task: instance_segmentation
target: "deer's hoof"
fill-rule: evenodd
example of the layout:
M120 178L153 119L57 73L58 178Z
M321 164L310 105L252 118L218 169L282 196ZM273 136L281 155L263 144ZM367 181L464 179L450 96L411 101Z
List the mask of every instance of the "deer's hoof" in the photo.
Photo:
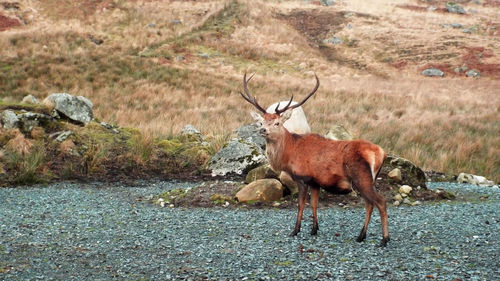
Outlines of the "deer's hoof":
M360 234L357 238L356 240L357 242L361 242L365 240L366 236L366 234L364 235Z
M381 240L380 247L386 247L388 242L390 241L390 238L389 237L385 237Z

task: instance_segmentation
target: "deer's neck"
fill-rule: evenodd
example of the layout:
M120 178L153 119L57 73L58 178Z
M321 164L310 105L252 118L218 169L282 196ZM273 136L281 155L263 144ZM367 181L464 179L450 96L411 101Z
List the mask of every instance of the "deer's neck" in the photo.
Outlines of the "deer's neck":
M288 156L288 152L293 145L293 138L291 134L284 128L284 132L279 138L271 140L266 140L266 155L271 166L274 171L279 172L285 170L286 168Z

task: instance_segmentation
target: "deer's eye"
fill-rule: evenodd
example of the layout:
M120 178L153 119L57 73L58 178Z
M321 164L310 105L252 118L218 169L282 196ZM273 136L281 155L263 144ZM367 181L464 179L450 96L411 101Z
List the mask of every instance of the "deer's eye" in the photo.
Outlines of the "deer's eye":
M275 123L274 124L275 128L276 127L280 125L280 124L281 123L277 122Z

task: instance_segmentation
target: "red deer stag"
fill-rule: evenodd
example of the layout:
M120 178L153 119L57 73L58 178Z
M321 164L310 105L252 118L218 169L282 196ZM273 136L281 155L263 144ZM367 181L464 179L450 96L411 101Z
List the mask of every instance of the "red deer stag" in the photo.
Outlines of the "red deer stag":
M330 140L316 134L308 134L300 135L291 133L282 125L290 116L292 109L302 105L317 91L320 83L316 75L316 87L300 102L292 105L293 95L288 103L284 108L278 109L279 104L276 108L275 113L268 113L258 103L255 97L250 94L247 85L253 75L247 79L245 73L243 80L243 87L245 94L239 92L243 98L258 109L263 115L252 112L252 116L261 123L260 133L266 138L266 154L270 164L275 171L284 171L292 176L299 186L298 211L295 227L290 235L294 236L300 231L303 212L308 191L310 189L313 214L313 223L311 235L316 235L318 230L317 210L320 187L331 193L347 193L354 189L364 198L366 205L366 214L363 227L357 239L358 243L366 239L366 233L374 206L378 208L381 219L383 239L381 241L381 246L385 246L389 240L388 221L385 199L374 189L374 184L386 155L382 148L370 142L364 140L342 141Z

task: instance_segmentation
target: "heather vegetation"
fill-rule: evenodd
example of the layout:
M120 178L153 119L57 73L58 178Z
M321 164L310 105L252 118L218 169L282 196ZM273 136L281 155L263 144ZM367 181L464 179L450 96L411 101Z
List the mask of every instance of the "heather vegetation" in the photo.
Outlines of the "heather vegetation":
M324 134L334 125L341 124L359 138L367 139L381 146L389 153L405 157L425 169L455 174L466 172L483 175L500 182L500 97L498 93L500 73L500 15L495 1L466 2L467 15L450 13L444 9L445 1L369 2L360 0L338 1L332 6L319 5L319 1L249 1L245 0L181 1L127 1L123 0L35 1L2 1L0 7L0 72L0 97L3 108L16 108L25 95L31 94L41 100L51 93L66 92L87 97L94 103L95 117L119 127L120 134L113 134L95 122L85 127L71 128L76 135L72 144L63 142L56 148L48 144L49 133L69 128L50 128L25 136L17 131L0 130L1 159L0 170L17 171L16 178L26 182L68 177L77 179L79 173L102 174L103 168L117 166L119 171L128 171L147 164L151 173L159 170L166 175L178 173L193 163L204 164L238 126L251 122L250 108L238 95L244 72L257 72L250 88L264 106L294 96L299 99L314 87L313 70L322 81L318 94L303 107L313 132ZM209 145L194 157L189 152L196 144L179 140L177 134L187 124L194 124L209 140ZM424 77L420 72L429 67L441 68L445 77ZM72 157L72 165L65 165L63 174L56 175L48 168ZM466 70L475 69L481 74L479 78L466 77ZM71 155L74 144L80 156ZM56 126L72 127L76 125L62 123ZM34 172L45 176L33 179ZM449 27L458 22L463 28ZM160 161L174 161L172 166ZM163 157L170 153L178 158Z

